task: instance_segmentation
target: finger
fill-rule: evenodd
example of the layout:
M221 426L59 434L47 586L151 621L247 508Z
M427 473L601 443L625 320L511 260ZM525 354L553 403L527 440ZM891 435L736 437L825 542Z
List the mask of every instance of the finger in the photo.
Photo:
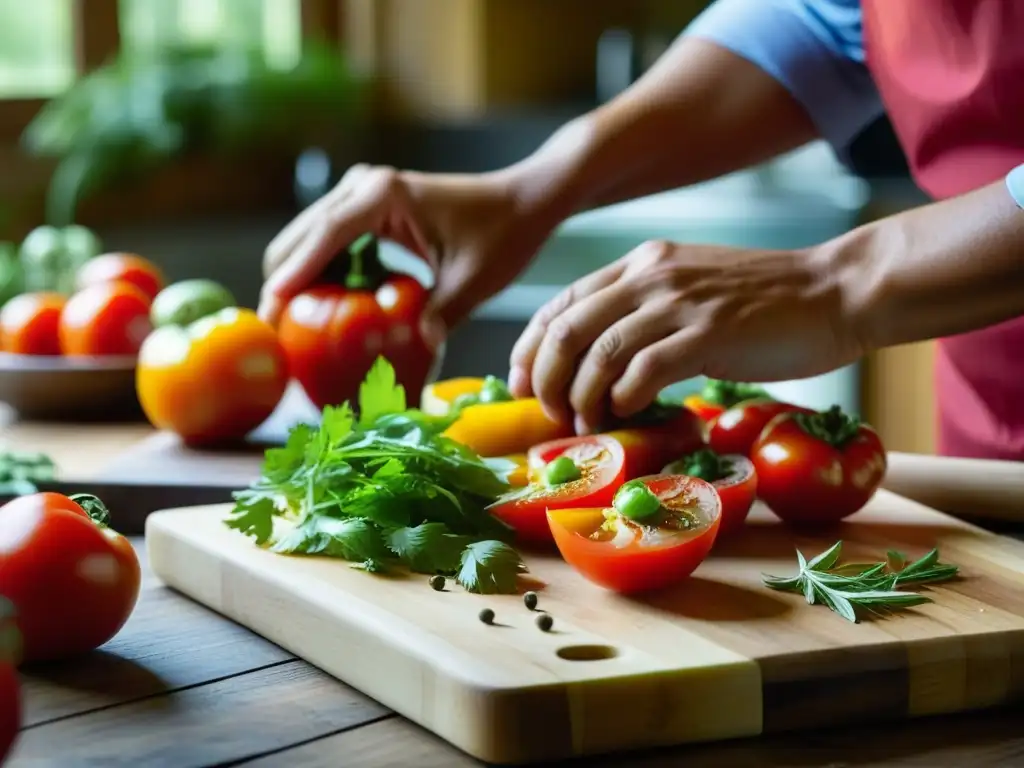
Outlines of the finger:
M531 371L531 387L546 413L552 418L567 420L570 415L568 391L579 359L600 335L611 326L636 309L636 295L628 283L616 282L582 299L551 320L537 349Z
M535 312L513 347L510 357L509 387L515 397L529 397L532 393L531 373L536 353L550 322L578 301L614 283L626 268L622 261L617 261L574 282Z
M577 433L586 434L597 430L605 418L611 385L621 377L633 357L642 350L662 340L672 333L675 319L665 306L643 306L609 327L600 335L585 354L570 387L569 401L575 415Z
M371 198L360 199L350 197L343 200L325 214L299 245L266 281L261 294L259 314L267 323L276 324L282 306L299 292L315 281L338 252L366 231L374 231L379 218L377 201Z
M338 184L329 192L307 207L278 233L265 249L264 262L264 279L268 278L296 247L300 245L316 222L331 208L354 190L369 170L369 166L365 164L358 164L349 169Z
M705 366L703 350L708 335L703 328L687 327L637 352L630 361L621 377L611 387L611 410L617 417L628 418L654 402L661 390L670 384L700 375Z

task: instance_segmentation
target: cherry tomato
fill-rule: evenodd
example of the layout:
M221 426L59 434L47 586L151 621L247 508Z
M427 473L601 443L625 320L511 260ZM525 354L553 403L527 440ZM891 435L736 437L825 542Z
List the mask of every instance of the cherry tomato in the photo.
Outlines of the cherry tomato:
M744 455L720 455L709 449L702 449L675 461L663 468L662 474L684 475L701 479L712 484L720 496L722 505L721 522L717 539L734 534L743 528L756 497L757 489L757 476L752 462Z
M78 291L66 303L61 314L59 333L61 349L65 355L78 356L136 355L152 328L149 316L150 298L140 290L131 284L114 282L96 284Z
M18 675L15 667L21 654L21 640L14 621L14 609L12 603L0 597L0 765L4 762L16 739L21 725L21 707Z
M729 408L710 421L707 428L707 442L718 454L738 454L749 457L754 443L766 425L776 416L782 413L798 412L811 413L809 409L789 403L768 399L755 399L742 402Z
M161 270L153 263L135 254L123 253L106 253L94 257L86 261L78 270L76 276L76 285L79 290L96 285L117 282L126 282L136 287L152 301L163 288L166 281Z
M22 661L45 661L82 654L103 645L118 633L131 614L139 596L141 572L137 555L128 540L104 524L101 515L95 520L70 498L55 494L33 494L15 498L0 508L0 593L14 604L15 622L22 638ZM89 497L90 508L106 512L94 497Z
M622 486L619 493L624 495L640 485L648 490L655 500L652 514L638 520L632 519L616 508L566 508L548 510L547 517L555 542L563 558L587 579L600 586L620 593L636 593L666 588L685 579L700 565L710 552L718 534L722 512L721 498L711 484L697 478L675 475L657 475L635 480Z
M178 434L186 444L198 445L241 439L268 418L279 404L288 384L288 372L285 354L274 330L249 309L229 307L195 321L184 327L171 325L158 328L147 338L140 351L136 375L136 390L144 413L154 426Z
M760 386L743 382L735 382L708 378L700 392L684 398L684 406L696 414L704 421L709 421L737 403L750 399L759 398L770 399L768 393Z
M857 512L871 499L884 477L887 467L887 455L879 436L871 427L847 416L837 405L823 412L779 414L768 424L755 443L751 457L758 477L758 496L781 520L796 524L830 524Z
M624 481L625 457L622 445L616 440L607 436L596 435L555 440L534 447L531 451L553 470L572 464L576 469L558 477L538 477L525 486L498 499L489 509L492 514L515 529L517 540L524 543L543 544L552 542L551 530L545 517L546 510L551 508L604 506L610 503L617 488Z
M0 333L4 351L15 354L55 356L61 354L59 331L61 314L66 302L64 295L53 292L33 292L18 295L6 302L0 312Z

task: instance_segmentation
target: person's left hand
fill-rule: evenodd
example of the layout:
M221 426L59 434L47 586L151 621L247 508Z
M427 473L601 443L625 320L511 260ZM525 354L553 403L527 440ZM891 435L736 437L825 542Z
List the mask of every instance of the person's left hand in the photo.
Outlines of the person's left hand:
M577 433L599 430L609 411L623 419L643 409L668 385L698 375L738 381L763 382L802 378L828 372L858 359L864 351L838 270L823 251L762 251L649 242L614 263L573 283L535 314L512 351L509 384L515 396L537 396L550 417L569 422L574 416Z

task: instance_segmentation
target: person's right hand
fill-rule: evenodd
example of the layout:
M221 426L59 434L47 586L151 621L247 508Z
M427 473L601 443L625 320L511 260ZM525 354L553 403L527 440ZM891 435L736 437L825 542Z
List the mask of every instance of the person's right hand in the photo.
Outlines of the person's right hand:
M435 282L423 324L424 337L435 346L478 305L505 287L526 267L557 222L547 223L527 205L507 175L500 173L473 175L442 175L397 171L393 168L358 165L351 168L337 186L291 221L267 247L263 264L265 281L261 294L259 312L264 320L276 325L287 302L313 282L336 255L366 231L395 242L428 261L434 271Z

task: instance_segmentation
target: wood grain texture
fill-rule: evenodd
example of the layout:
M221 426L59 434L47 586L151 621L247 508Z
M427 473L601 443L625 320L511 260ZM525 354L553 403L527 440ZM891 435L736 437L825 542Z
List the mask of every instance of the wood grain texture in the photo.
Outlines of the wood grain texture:
M555 632L542 634L517 596L477 596L458 589L433 593L421 579L371 577L340 562L270 554L222 525L224 506L157 512L147 520L147 541L154 571L168 584L263 635L474 755L493 762L526 762L790 730L988 707L1017 699L1024 690L1024 596L1017 586L1024 571L1024 546L883 491L870 506L845 525L817 538L796 535L756 508L748 531L714 555L680 588L638 600L614 595L585 582L557 557L533 556L528 561L542 607L554 615ZM850 624L823 608L807 606L800 597L772 592L760 585L761 573L788 574L795 568L794 546L813 555L841 538L850 560L876 559L893 546L915 557L938 545L944 560L962 565L964 579L934 590L935 602L885 620ZM559 658L560 648L614 648L612 658L585 662ZM498 626L485 626L476 617L484 604L496 609Z
M181 738L171 745L159 729L150 736L140 731L140 723L152 721L154 708L170 714L192 705L199 691L207 701L251 690L254 678L260 685L258 697L273 703L277 738L258 740L263 750L255 754L249 726L227 707L205 707L206 733L216 731L222 743L213 745L222 765L372 768L466 768L482 764L407 720L368 707L337 728L326 728L313 737L305 723L309 709L292 706L296 695L325 711L347 686L315 674L268 676L262 672L270 665L288 665L291 670L309 669L307 664L162 585L147 566L141 539L133 541L142 558L145 588L135 617L108 647L71 662L27 671L22 680L28 692L28 734L4 768L69 768L108 764L116 751L115 764L184 768L213 765L213 751ZM971 715L948 716L706 744L585 759L587 768L805 768L809 766L907 767L968 766L974 768L1015 767L1024 764L1024 737L1020 732L1022 709L1002 709ZM65 721L88 717L104 707L108 712L103 738L72 742ZM170 684L157 693L151 682L155 676ZM149 706L110 706L151 699ZM122 699L114 701L108 692L120 692Z

